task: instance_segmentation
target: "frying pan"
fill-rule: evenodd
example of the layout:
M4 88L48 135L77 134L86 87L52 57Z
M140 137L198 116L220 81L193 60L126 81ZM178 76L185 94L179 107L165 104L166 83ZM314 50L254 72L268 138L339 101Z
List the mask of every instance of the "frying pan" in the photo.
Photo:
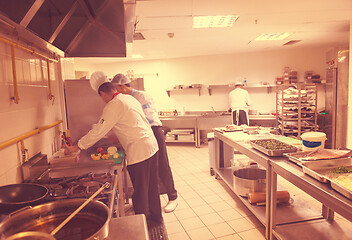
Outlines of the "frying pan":
M0 189L0 214L7 214L26 206L32 206L40 204L46 201L45 199L49 192L45 186L37 184L29 183L22 183L20 184L16 184L1 186Z

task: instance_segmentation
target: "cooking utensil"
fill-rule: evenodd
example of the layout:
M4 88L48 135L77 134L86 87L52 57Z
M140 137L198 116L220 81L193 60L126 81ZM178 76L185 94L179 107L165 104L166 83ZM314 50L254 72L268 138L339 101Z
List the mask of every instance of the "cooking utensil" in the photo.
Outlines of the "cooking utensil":
M53 236L68 222L82 209L95 197L105 188L109 188L110 187L110 183L107 182L100 188L88 199L79 207L69 216L58 226L51 232L51 236L52 234Z
M17 233L21 232L36 231L49 233L54 229L65 219L83 203L84 203L86 199L64 199L50 202L26 209L21 209L5 218L0 224L0 239L5 239ZM111 213L108 207L103 203L93 199L72 219L54 236L58 239L68 239L85 240L104 239L108 237L109 229L109 221L111 217Z
M0 213L7 214L14 211L29 205L34 206L45 202L45 199L49 192L45 186L37 184L29 183L23 183L21 184L16 184L1 186L0 189Z
M266 201L266 192L250 192L248 195L248 201L252 204L265 203ZM289 203L290 199L290 195L288 191L277 191L277 201L280 203Z

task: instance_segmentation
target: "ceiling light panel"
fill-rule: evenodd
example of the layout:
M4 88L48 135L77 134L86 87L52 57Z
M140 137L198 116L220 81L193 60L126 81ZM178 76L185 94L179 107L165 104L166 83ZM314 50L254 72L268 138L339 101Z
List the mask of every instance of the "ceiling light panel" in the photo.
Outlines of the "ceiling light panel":
M281 33L270 33L262 34L254 40L257 41L275 40L282 40L286 38L292 34L293 33L289 33L283 32Z
M232 27L233 23L237 20L239 16L233 15L217 15L215 16L194 16L193 19L193 28L215 28L228 27Z

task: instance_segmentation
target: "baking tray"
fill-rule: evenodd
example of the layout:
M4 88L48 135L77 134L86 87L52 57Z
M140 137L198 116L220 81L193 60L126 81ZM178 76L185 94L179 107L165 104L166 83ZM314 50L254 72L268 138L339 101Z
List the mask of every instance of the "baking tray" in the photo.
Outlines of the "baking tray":
M340 174L334 173L331 171L337 167L344 166L352 169L352 158L337 158L339 159L323 160L309 161L305 161L301 163L302 167L304 173L311 176L321 182L326 183L331 183L332 188L348 198L352 199L352 191L341 185L333 179L339 176L352 176L352 173L344 173Z
M285 153L284 155L290 159L288 160L290 160L296 163L299 163L307 161L313 161L330 160L337 159L346 158L350 156L350 152L346 151L346 153L342 155L339 156L341 157L322 158L320 159L305 159L305 157L308 157L315 153L317 151L297 151L299 152L289 153ZM327 150L329 150L328 148Z
M332 180L331 182L331 186L332 188L348 198L352 200L352 191L348 189L343 186Z
M251 146L259 151L260 151L269 156L281 156L285 153L296 152L297 150L297 148L291 145L285 143L281 141L274 139L261 139L259 140L253 140L249 141L249 142ZM275 150L270 150L263 147L255 143L255 141L262 141L271 140L277 142L278 142L281 144L283 144L290 147L289 149Z
M340 175L342 174L338 174L332 173L332 170L338 167L343 166L348 166L352 167L352 159L350 158L339 158L337 159L323 160L307 161L303 161L301 164L304 173L311 176L321 182L327 183L328 182L333 178Z

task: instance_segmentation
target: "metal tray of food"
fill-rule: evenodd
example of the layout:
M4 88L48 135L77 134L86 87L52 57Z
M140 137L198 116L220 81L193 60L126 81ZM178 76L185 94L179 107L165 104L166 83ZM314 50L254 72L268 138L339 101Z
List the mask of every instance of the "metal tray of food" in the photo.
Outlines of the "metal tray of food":
M349 174L347 177L346 174L344 174L342 175L345 175L347 181L345 182L338 182L335 180L331 180L331 186L332 188L348 198L352 200L352 173L349 173Z
M333 179L341 175L339 174L341 173L337 173L336 169L343 166L348 167L348 166L352 167L352 159L350 158L340 158L338 159L325 160L307 161L301 162L302 169L304 173L311 176L321 182L326 183L330 182L332 178Z
M293 146L280 141L275 139L261 139L257 140L253 140L249 141L250 145L254 148L260 151L269 156L281 156L285 153L296 152L297 148Z
M285 153L284 155L290 159L288 160L290 160L296 163L301 163L307 161L313 161L330 160L344 158L351 156L351 151L347 150L329 149L316 149L318 150L310 151L300 151L293 153Z

